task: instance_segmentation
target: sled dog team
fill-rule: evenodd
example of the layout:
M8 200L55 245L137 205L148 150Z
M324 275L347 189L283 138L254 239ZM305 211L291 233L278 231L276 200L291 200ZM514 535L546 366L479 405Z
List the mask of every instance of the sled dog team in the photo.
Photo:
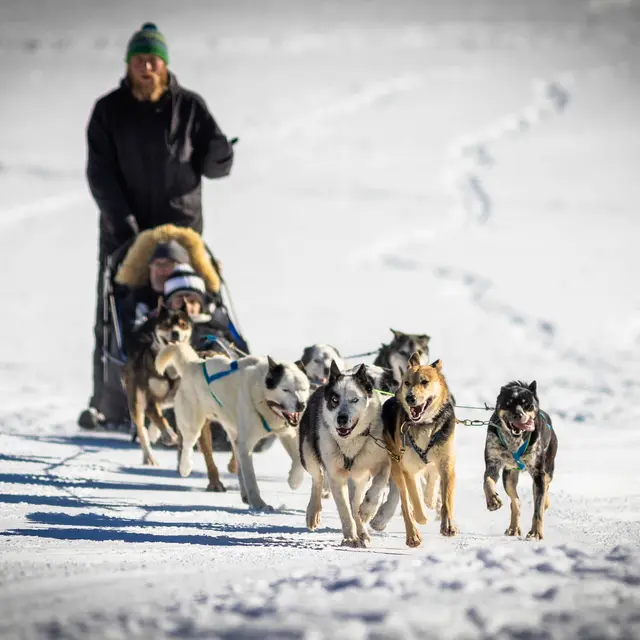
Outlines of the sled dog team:
M178 440L179 472L184 478L191 473L194 444L199 443L208 471L210 491L224 491L213 456L209 421L221 422L231 442L237 467L242 500L254 509L273 510L262 498L252 461L252 451L259 441L274 433L292 459L287 481L292 489L300 488L305 470L312 476L312 488L305 519L310 531L319 527L323 497L333 496L341 519L344 546L365 547L370 541L367 525L382 532L400 504L409 547L419 546L422 540L418 525L427 523L424 506L440 511L441 535L454 536L457 532L454 517L456 474L455 432L457 420L440 359L429 364L428 336L394 332L393 341L381 347L374 364L347 369L338 351L326 344L307 348L296 363L275 362L271 357L237 357L221 348L206 354L196 353L190 345L188 314L174 311L160 313L152 341L150 361L125 371L124 380L143 453L143 463L155 464L150 446L163 432L172 440ZM495 487L500 475L511 502L510 522L505 535L520 536L520 505L516 486L521 471L528 471L533 480L534 514L528 538L542 540L544 512L549 505L548 488L553 477L557 440L550 418L539 406L536 383L510 382L501 388L488 426L485 447L484 493L489 511L503 506ZM166 406L173 406L178 434L174 433L161 412ZM144 415L152 422L148 433L144 425Z

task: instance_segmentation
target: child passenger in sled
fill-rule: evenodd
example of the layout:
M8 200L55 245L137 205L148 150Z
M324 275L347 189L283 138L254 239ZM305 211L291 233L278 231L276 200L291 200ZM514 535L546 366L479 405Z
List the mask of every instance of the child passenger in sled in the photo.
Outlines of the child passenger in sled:
M206 291L205 282L193 269L189 264L177 264L164 283L164 298L166 306L172 309L179 309L184 306L193 323L192 344L197 351L209 350L215 346L216 337L220 337L230 343L234 338L229 334L225 323L219 322L216 318L216 300Z

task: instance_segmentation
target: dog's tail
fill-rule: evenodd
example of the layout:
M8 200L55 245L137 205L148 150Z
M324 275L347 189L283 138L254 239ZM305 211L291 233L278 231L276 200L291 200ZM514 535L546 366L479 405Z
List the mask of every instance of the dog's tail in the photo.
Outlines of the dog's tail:
M176 344L171 344L163 348L158 354L155 359L155 367L160 375L164 375L166 371L169 367L173 367L181 378L188 365L201 360L195 351L189 344L183 343Z

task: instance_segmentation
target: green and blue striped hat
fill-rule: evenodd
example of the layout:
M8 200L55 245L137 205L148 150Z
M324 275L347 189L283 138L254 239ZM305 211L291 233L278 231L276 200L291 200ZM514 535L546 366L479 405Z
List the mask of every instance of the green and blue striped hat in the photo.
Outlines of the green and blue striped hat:
M149 22L142 25L141 29L133 34L128 44L126 58L128 64L132 56L139 54L152 54L158 56L168 65L169 61L167 42L164 37L159 31L157 27L154 23Z

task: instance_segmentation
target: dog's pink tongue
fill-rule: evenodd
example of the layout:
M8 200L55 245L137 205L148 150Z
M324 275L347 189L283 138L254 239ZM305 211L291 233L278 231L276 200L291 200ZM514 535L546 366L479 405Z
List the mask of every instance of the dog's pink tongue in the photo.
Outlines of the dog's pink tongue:
M529 421L522 423L516 425L523 431L525 431L529 432L534 431L535 426L533 420L527 420Z

